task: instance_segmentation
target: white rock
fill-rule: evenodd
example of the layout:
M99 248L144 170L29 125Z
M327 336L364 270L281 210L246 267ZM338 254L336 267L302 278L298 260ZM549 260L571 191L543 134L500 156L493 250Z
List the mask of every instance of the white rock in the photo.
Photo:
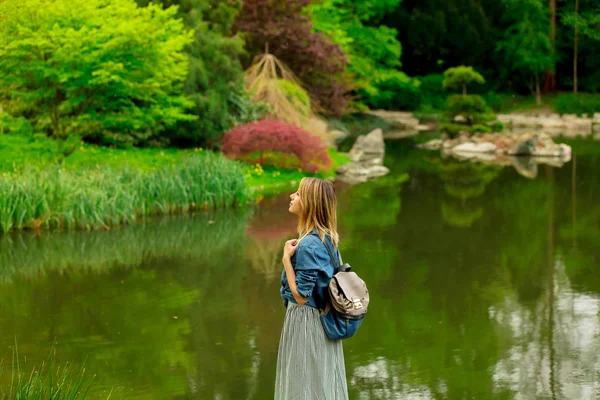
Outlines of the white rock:
M441 139L434 139L422 144L421 144L417 146L419 148L431 150L438 150L442 148L443 142Z
M483 142L485 143L464 143L456 146L452 148L452 152L471 153L495 153L497 147L492 143Z

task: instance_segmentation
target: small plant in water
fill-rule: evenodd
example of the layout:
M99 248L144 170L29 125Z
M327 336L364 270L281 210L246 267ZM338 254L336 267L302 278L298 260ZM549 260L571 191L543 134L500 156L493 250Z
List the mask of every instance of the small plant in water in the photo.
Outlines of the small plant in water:
M18 351L16 351L11 367L11 375L10 384L3 384L0 388L0 400L82 400L89 399L88 394L91 384L86 378L84 366L77 370L73 370L68 363L63 366L56 365L54 352L48 358L39 368L35 368L28 374L22 371L18 358ZM0 378L2 377L4 366L0 360ZM110 393L107 398L111 397Z

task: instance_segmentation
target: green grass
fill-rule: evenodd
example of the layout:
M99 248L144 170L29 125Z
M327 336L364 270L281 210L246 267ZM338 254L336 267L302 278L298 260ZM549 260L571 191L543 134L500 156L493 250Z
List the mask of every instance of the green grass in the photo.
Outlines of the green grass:
M198 153L200 149L190 150L147 148L143 149L133 148L125 150L116 148L109 148L85 144L81 144L73 154L63 160L62 165L65 169L77 170L76 169L108 166L114 169L126 167L145 171L159 168L179 162L188 155ZM57 163L56 143L52 140L47 138L30 138L18 135L12 135L0 134L0 171L9 171L20 170L27 166L45 167Z
M259 198L293 189L304 176L335 177L335 168L349 161L348 157L331 149L329 153L333 161L331 170L312 174L296 169L285 169L267 166L259 167L225 159L222 155L198 149L187 150L171 149L116 149L83 144L71 155L58 163L56 143L49 139L0 134L0 232L28 229L107 229L113 226L130 223L144 216L179 213L197 209L212 209L244 204L254 197Z
M199 154L190 154L173 163L147 170L133 168L128 165L119 169L106 165L89 168L72 169L55 166L45 168L29 167L17 171L0 174L0 231L44 228L87 229L109 228L113 226L135 221L138 217L185 212L195 209L208 209L228 207L244 204L250 199L244 180L245 170L239 163L227 160L219 154L204 152Z
M271 166L261 166L258 164L247 166L246 178L246 182L251 192L259 199L265 196L281 193L287 191L294 191L302 178L310 176L313 176L325 179L329 179L335 177L335 169L340 166L350 161L350 159L346 154L330 149L329 153L332 160L332 166L331 170L314 174L304 172L299 169L292 170L279 168Z
M18 359L18 351L12 361L11 370L10 383L5 387L0 387L0 400L84 400L89 398L88 394L91 384L87 382L84 366L74 371L69 365L57 366L55 362L55 357L52 352L48 359L38 368L33 368L31 372L27 374L21 371L21 366ZM2 375L4 366L0 364L0 378ZM111 397L110 394L107 399Z

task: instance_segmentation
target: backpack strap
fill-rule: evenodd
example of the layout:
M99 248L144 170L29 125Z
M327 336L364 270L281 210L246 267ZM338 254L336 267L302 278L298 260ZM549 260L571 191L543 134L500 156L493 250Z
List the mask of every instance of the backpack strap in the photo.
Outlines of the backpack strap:
M326 241L323 243L329 253L330 259L335 270L334 273L335 274L339 272L346 272L350 271L350 267L346 264L342 264L341 257L341 253L340 255L339 249L337 249L337 253L338 257L336 262L332 252L330 248L327 243L329 237L326 237Z

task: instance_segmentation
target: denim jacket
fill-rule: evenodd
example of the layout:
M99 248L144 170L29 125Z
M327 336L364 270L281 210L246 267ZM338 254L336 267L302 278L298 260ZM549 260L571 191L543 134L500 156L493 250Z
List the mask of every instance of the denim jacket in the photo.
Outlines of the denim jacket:
M295 253L290 259L296 275L296 284L298 293L303 297L308 299L306 305L319 309L324 307L328 295L327 288L335 270L328 252L315 229L299 243ZM296 303L288 283L285 267L282 272L280 293L286 307L290 301ZM324 239L335 258L336 254L333 244L328 235Z

